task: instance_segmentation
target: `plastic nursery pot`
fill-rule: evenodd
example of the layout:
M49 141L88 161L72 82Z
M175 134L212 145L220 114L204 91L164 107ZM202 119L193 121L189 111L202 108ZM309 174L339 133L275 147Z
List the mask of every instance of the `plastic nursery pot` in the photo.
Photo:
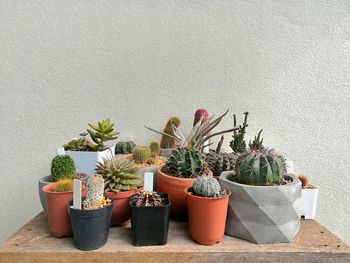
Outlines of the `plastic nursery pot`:
M72 231L68 213L67 209L67 205L69 201L73 199L73 192L55 192L56 186L57 188L57 183L50 183L43 187L43 190L45 194L47 210L48 223L51 234L56 237L72 236ZM86 194L86 189L83 189L82 194L84 197Z
M167 193L172 203L170 210L171 214L176 217L187 218L187 203L185 189L193 185L195 178L179 178L165 174L162 170L164 166L161 166L157 171L157 191L160 192Z
M165 204L161 206L145 207L137 207L130 204L131 212L132 239L133 245L136 246L141 246L164 245L167 243L169 220L170 206L171 204L168 195L164 193L159 193L161 197L165 199Z
M42 207L46 212L46 203L45 194L42 188L46 185L53 182L52 178L50 175L48 176L43 177L38 180L38 188L40 200Z
M136 190L132 190L123 192L113 193L115 192L105 192L105 196L108 197L113 200L114 205L113 208L111 220L111 225L114 226L114 225L119 226L124 226L128 224L130 220L130 213L129 200L132 195L142 190L140 189L134 189Z
M221 241L224 235L228 204L229 199L231 192L227 189L227 195L222 197L218 197L210 198L193 195L193 194L189 192L190 187L184 191L187 197L188 205L189 230L191 238L198 243L204 245L212 245Z
M73 202L74 201L70 201L69 204L68 209L70 217L70 220L73 232L73 240L74 246L78 249L86 251L96 249L101 247L106 244L108 238L111 219L113 206L113 201L109 206L97 209L91 210L81 210L72 208Z

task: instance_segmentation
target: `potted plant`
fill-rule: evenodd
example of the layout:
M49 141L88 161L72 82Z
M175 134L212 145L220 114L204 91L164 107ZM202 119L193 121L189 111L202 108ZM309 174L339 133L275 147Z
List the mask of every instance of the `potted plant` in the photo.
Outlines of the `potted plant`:
M234 172L223 172L219 178L221 185L228 189L233 193L230 198L225 233L228 235L240 238L256 243L271 243L290 242L298 232L300 224L298 206L298 200L301 195L301 191L300 182L296 176L292 174L286 174L286 170L284 157L276 153L276 151L259 146L257 149L249 149L237 159Z
M173 128L174 127L178 128L181 122L181 119L177 116L171 116L167 122L162 135L160 143L160 156L167 158L171 155L171 153L176 147L176 143L174 138L167 136L170 135L175 136Z
M48 223L50 231L53 236L58 237L71 236L72 234L71 224L70 223L68 214L67 205L73 198L73 179L63 178L54 183L50 183L43 187L43 190L45 194L47 210ZM83 195L84 197L87 191L83 188Z
M76 165L76 170L81 173L85 173L89 175L93 174L96 164L104 158L110 158L114 156L114 150L115 145L107 147L105 144L106 142L117 139L120 132L114 131L114 123L111 123L109 119L101 120L97 125L88 124L91 129L87 129L87 133L80 134L82 137L78 139L74 139L63 146L67 154L71 156L74 160ZM92 141L85 138L89 134Z
M315 217L317 205L317 201L319 189L318 187L314 185L309 183L307 176L303 175L299 175L298 177L302 184L302 188L300 201L299 205L301 218L306 219L314 219Z
M69 213L73 234L73 242L76 248L87 251L96 249L106 244L108 237L112 213L113 203L110 198L104 198L104 179L99 175L93 175L87 179L87 192L86 197L83 201L82 209L74 209L72 200L69 204Z
M74 160L68 155L57 155L52 159L51 164L51 175L46 176L39 179L38 182L38 186L40 201L43 208L46 212L46 207L45 194L42 188L46 185L50 183L55 182L63 178L68 178L73 179L75 176L75 171L76 173Z
M227 212L228 202L231 192L221 188L221 187L217 179L210 176L202 176L196 178L192 187L186 189L188 207L189 229L191 238L198 243L204 245L212 245L221 241L224 235Z
M211 117L208 121L202 122L204 115L202 115L200 119L192 129L187 137L184 137L177 128L173 125L173 135L157 131L151 128L145 127L150 130L167 136L174 139L177 142L178 148L174 150L164 166L160 167L157 171L157 191L168 193L172 203L171 209L171 213L177 216L186 217L187 213L187 206L186 195L184 190L192 185L197 176L207 175L211 172L205 161L205 156L202 152L207 145L210 138L224 133L231 132L237 128L234 128L210 134L211 131L219 124L222 119L228 112L228 109L225 113L216 118Z
M141 246L164 245L167 243L169 221L170 205L170 201L166 193L146 192L139 192L132 196L130 200L131 217L132 241L134 246Z
M115 146L115 155L116 157L120 157L122 158L127 156L131 154L136 146L136 143L130 140L131 141L122 141L118 142Z
M140 191L143 184L143 177L138 171L138 169L133 161L116 158L115 157L110 159L105 159L97 164L96 169L96 173L102 176L105 182L105 196L111 198L114 202L114 207L113 207L111 223L113 225L123 226L127 224L130 220L130 216L129 199L135 193Z

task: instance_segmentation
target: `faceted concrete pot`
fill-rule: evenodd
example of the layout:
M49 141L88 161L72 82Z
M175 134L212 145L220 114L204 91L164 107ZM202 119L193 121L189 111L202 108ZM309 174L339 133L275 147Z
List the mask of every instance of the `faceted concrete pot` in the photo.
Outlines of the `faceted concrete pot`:
M291 174L287 175L294 181L288 184L279 186L254 186L236 183L226 179L233 172L223 172L219 179L221 185L232 191L229 203L225 232L226 235L232 236L247 240L254 243L277 243L290 242L299 231L300 223L298 200L301 196L301 183L295 175Z

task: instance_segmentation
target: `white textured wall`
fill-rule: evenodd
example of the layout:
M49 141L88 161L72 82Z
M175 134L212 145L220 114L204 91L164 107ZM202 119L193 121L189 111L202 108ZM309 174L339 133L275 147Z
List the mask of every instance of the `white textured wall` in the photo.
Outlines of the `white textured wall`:
M229 107L232 113L250 112L249 138L263 127L266 144L277 147L295 162L296 170L304 172L321 188L317 219L346 241L350 242L349 204L350 196L349 150L350 108L350 1L303 0L297 1L223 1L167 1L51 0L2 1L0 5L0 95L1 100L0 139L1 150L0 165L0 240L4 239L40 211L37 189L37 179L49 173L49 163L55 152L55 148L84 130L87 122L110 116L124 136L131 135L141 144L158 137L142 128L145 123L160 129L167 117L173 114L182 115L184 127L190 126L194 109L205 106L213 113L220 113ZM230 116L222 124L222 128L230 127L232 120Z

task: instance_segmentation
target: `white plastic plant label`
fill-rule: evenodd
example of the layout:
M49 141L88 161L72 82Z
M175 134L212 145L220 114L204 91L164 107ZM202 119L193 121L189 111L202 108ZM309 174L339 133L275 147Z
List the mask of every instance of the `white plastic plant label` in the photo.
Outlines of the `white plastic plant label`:
M73 207L74 209L78 209L80 210L82 206L81 207L82 190L82 181L80 180L74 179L73 190Z
M151 172L145 172L144 177L144 191L149 192L153 192L153 180L154 174Z
M63 147L59 147L58 149L57 147L57 154L60 155L65 155L65 151Z

